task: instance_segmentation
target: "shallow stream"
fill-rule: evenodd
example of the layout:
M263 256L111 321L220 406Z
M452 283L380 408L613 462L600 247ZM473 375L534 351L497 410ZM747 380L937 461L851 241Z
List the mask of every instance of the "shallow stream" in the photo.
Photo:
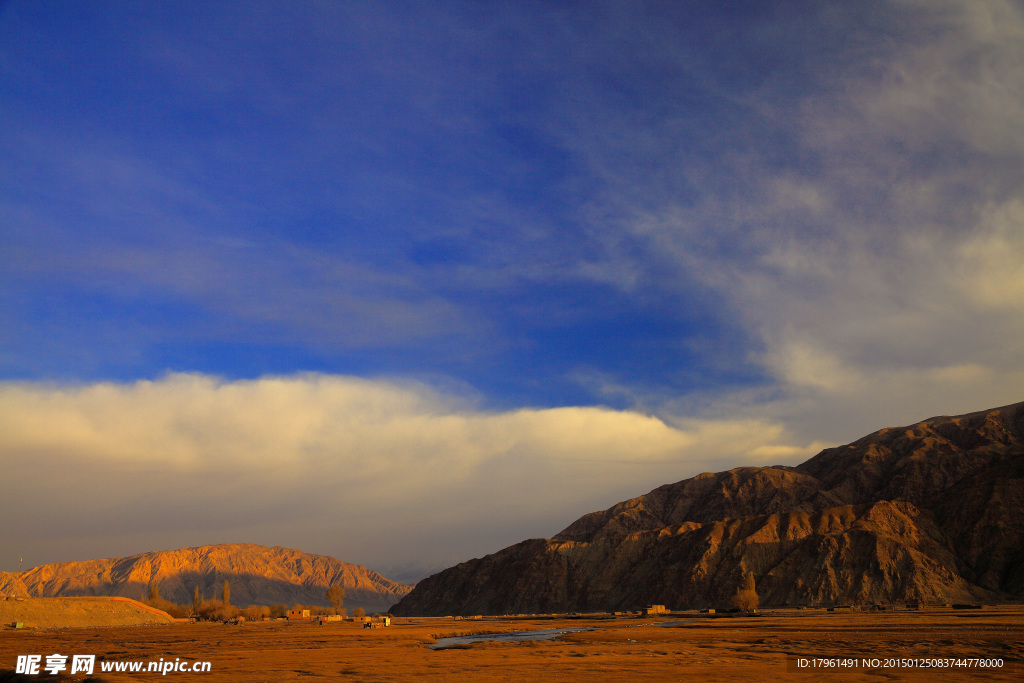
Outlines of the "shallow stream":
M502 642L536 640L551 640L568 633L594 630L591 628L581 627L579 628L545 629L501 633L481 634L451 637L438 639L435 644L429 645L430 649L442 649L450 647L484 641L497 641Z

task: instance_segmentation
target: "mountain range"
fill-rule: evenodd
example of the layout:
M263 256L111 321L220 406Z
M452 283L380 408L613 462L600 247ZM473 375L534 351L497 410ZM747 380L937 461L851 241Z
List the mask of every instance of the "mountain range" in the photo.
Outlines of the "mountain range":
M581 517L550 539L529 539L490 555L465 562L424 579L391 610L397 615L447 615L632 610L648 604L663 604L673 609L726 607L748 574L753 575L761 606L809 606L912 602L935 603L1019 600L1024 597L1024 403L964 415L936 417L908 426L883 429L849 444L825 450L799 466L742 467L719 473L704 473Z
M0 594L30 595L34 597L111 595L139 599L147 595L151 586L156 584L161 598L180 604L191 604L195 587L199 586L203 599L221 598L224 580L229 580L231 603L238 606L281 604L328 605L325 593L330 586L341 585L347 593L343 605L349 608L363 607L369 612L382 612L407 594L412 587L394 582L363 566L342 562L332 557L310 554L291 549L250 544L223 544L139 554L131 557L48 564L17 573L0 572Z

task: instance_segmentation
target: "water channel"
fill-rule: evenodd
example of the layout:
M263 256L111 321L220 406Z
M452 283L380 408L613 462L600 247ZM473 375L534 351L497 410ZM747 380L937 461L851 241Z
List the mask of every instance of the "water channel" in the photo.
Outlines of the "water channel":
M514 642L532 640L551 640L568 633L594 630L591 628L581 627L577 628L543 629L500 633L480 634L442 638L438 639L435 644L429 645L430 649L441 649L461 645L466 645L483 641Z
M430 649L438 650L461 645L469 645L476 642L488 641L507 642L513 642L533 640L553 640L567 633L589 631L607 627L574 627L576 628L543 629L498 633L490 633L448 637L438 639L436 643L429 646ZM675 627L695 622L699 620L684 620L656 623L649 623L626 626L628 628L639 626Z

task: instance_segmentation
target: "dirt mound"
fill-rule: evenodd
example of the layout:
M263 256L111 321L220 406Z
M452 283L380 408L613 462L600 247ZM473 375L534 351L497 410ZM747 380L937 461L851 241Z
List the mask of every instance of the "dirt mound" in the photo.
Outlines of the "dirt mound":
M174 623L174 619L168 614L131 599L119 597L79 597L59 598L37 598L0 600L0 625L9 630L15 622L21 622L24 628L48 629L53 628L110 626L125 626Z

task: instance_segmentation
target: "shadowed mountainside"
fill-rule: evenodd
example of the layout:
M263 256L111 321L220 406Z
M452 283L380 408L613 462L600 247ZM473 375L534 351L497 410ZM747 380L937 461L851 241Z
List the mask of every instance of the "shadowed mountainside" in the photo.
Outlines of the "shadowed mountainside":
M957 417L936 417L908 427L884 429L848 445L826 450L797 467L745 467L715 474L707 473L656 489L647 494L582 517L551 539L533 539L458 565L421 581L393 610L398 615L521 613L635 609L651 602L675 608L721 607L728 604L747 572L753 573L762 606L911 602L991 601L1024 598L1024 407L1023 403Z
M181 604L191 604L194 588L198 585L204 598L220 598L225 579L230 582L232 604L243 607L253 604L309 604L328 605L325 594L329 586L341 584L346 593L344 604L348 608L362 607L370 611L382 611L409 592L411 587L396 583L362 566L342 562L332 557L309 554L282 547L268 547L251 544L223 544L175 550L151 552L130 557L44 565L19 573L0 573L0 594L14 593L36 597L117 595L137 599L146 595L150 585L157 582L161 598Z

